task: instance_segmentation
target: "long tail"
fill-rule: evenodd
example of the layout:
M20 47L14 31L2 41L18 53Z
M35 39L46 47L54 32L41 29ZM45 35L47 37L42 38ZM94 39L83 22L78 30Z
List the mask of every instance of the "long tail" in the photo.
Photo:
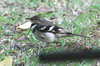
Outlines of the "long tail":
M77 34L74 34L70 32L65 33L70 36L78 36L87 38L91 38L90 37Z

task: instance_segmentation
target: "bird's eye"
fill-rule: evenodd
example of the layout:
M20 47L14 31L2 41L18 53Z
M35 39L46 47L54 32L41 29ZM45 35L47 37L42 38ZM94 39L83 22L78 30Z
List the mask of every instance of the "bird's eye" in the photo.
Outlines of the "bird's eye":
M34 20L39 20L39 18L34 18Z

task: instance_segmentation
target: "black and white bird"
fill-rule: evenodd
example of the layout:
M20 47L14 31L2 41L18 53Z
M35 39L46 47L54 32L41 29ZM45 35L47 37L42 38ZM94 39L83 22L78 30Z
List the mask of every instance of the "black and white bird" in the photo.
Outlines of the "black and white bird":
M63 37L72 36L77 36L86 37L81 35L70 33L72 32L69 32L63 28L55 25L51 22L43 18L38 15L37 15L35 16L34 16L30 18L26 18L26 19L31 21L32 23L30 28L32 31L36 39L43 42L53 42L59 38Z

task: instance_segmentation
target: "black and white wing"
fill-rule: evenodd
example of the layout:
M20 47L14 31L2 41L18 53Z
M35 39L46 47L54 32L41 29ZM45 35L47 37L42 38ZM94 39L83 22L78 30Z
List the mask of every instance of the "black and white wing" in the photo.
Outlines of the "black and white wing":
M46 32L59 33L65 33L65 32L62 27L60 27L53 25L46 26L44 25L38 25L37 29L42 32Z

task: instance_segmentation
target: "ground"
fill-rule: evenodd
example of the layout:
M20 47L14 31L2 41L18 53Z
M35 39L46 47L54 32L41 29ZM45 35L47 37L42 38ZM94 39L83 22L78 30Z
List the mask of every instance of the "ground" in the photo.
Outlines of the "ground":
M2 60L7 56L12 56L13 60L13 66L16 65L34 66L38 65L39 66L48 66L46 65L55 66L62 65L63 63L63 66L90 66L93 64L95 65L100 63L98 59L92 61L88 61L84 60L80 62L64 62L58 63L60 62L50 63L40 63L36 55L40 53L40 51L45 50L46 52L54 50L56 51L57 50L64 49L73 50L78 49L76 50L83 49L91 49L89 48L95 49L100 47L99 42L100 44L100 3L99 5L100 1L98 0L0 0L0 39L0 51L4 51L1 53L0 54L0 60ZM50 20L55 24L63 27L67 30L77 34L80 34L91 37L92 38L76 37L78 36L70 37L65 37L58 40L60 42L58 43L52 43L48 46L45 45L47 44L36 40L33 35L31 31L28 30L30 29L24 30L20 30L16 29L16 26L20 24L22 24L26 22L25 18L30 17L37 14L41 14L41 16ZM50 11L49 12L49 13L46 12Z

